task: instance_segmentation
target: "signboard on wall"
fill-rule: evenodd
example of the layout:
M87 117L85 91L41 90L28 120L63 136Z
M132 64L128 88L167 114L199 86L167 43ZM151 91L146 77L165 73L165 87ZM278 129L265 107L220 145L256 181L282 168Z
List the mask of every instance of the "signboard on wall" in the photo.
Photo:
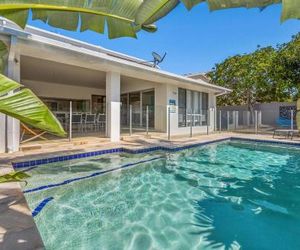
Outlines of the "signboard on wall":
M176 100L174 99L169 99L169 101L170 113L176 113Z

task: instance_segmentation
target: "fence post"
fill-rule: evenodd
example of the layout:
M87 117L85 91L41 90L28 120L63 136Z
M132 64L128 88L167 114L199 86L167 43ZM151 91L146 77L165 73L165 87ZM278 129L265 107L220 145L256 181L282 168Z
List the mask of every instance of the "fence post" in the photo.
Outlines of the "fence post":
M69 118L69 141L73 140L72 139L72 101L70 101L69 106L69 113L70 111Z
M170 142L170 108L168 105L168 139Z
M258 112L259 111L255 110L255 133L258 134Z
M291 110L291 130L295 129L294 128L294 112L292 108Z
M206 117L207 125L207 135L209 135L209 131L210 119L210 109L206 111L207 113L207 119Z
M130 105L129 110L129 133L131 137L132 134L132 105Z
M214 122L213 131L216 132L217 130L217 111L215 107L214 106L213 111Z
M250 127L251 129L251 121L250 123L251 112L249 111L247 111L247 127L249 128Z
M146 109L146 135L148 135L149 129L149 108L147 104Z
M230 122L229 121L229 115L230 113L231 112L227 111L227 131L229 131L229 126Z
M191 113L193 113L191 109L190 111L190 137L194 136L193 135L193 114Z
M220 109L219 114L219 132L223 131L222 130L222 112Z
M234 113L234 130L237 130L237 119L238 117L237 112L239 111L233 111Z

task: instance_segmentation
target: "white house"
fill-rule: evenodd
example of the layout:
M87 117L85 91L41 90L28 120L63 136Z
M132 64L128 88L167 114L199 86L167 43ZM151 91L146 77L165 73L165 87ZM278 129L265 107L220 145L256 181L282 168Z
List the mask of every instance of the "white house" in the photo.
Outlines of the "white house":
M215 121L216 96L227 93L228 89L214 85L202 79L195 79L167 72L160 69L154 68L143 60L76 40L29 26L24 31L12 23L2 19L0 23L0 39L10 45L8 68L8 76L29 88L38 96L55 112L67 112L69 108L69 101L73 101L73 112L98 112L105 114L106 132L104 136L108 137L113 141L119 141L122 128L128 126L129 106L131 109L132 127L144 126L145 120L145 106L149 108L149 125L152 130L166 133L169 128L172 134L189 134L189 117L187 113L189 109L193 109L194 113L199 115L195 117L193 130L199 133L213 130ZM0 114L0 152L7 151L18 151L20 142L20 127L19 122L9 117L5 123L4 114ZM171 113L168 116L168 107Z

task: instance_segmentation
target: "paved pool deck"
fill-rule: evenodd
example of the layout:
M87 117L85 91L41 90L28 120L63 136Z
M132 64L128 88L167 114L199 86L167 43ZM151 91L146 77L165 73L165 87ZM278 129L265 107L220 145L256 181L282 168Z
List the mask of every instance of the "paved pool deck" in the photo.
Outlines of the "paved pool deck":
M200 143L215 141L224 139L235 138L274 141L272 142L296 143L300 145L300 138L296 138L292 141L283 137L274 139L269 135L238 134L236 133L215 133L215 134L195 136L191 138L185 137L175 137L169 142L165 135L158 134L154 134L150 137L144 136L138 136L124 137L120 143L111 143L108 139L102 138L92 138L78 139L71 142L50 142L45 144L41 147L27 147L26 150L10 154L0 154L0 175L4 175L13 171L12 162L19 162L38 159L95 151L120 147L132 150L142 149L151 147L162 146L168 148L175 148ZM44 249L43 242L36 226L25 198L22 191L19 183L13 182L10 183L0 184L0 250L11 250Z

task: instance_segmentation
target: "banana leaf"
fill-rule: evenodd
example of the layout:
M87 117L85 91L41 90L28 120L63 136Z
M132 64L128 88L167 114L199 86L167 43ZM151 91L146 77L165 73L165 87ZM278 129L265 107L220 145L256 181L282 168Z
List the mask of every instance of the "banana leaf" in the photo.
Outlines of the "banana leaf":
M20 171L18 172L14 172L0 176L0 185L1 183L14 182L23 182L23 181L27 184L26 180L25 179L31 176L29 175L24 172Z
M70 30L74 31L78 29L81 31L91 30L103 34L107 25L108 35L111 39L125 36L130 37L136 37L136 33L142 29L153 33L157 28L153 23L170 13L181 1L190 11L195 5L203 2L207 3L211 11L221 9L241 7L252 8L256 7L262 9L270 5L277 4L282 4L282 13L281 20L284 21L291 18L300 19L300 0L123 0L121 1L113 0L15 0L2 0L0 4L0 15L13 21L24 28L28 21L29 11L32 11L32 18L40 20L54 27Z
M1 74L0 75L0 112L15 118L19 120L24 123L56 135L61 136L65 136L65 132L59 122L44 103L30 90L26 88L22 85L12 80Z

